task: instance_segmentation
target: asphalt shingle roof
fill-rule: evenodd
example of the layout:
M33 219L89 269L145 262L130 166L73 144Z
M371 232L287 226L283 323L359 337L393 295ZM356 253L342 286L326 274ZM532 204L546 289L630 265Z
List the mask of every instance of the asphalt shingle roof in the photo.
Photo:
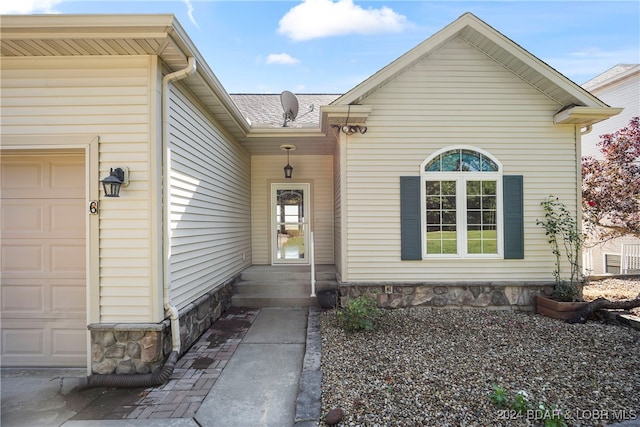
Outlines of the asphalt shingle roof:
M262 127L274 128L283 127L284 122L283 111L280 94L230 94L232 99L242 113L244 117L248 118L253 128ZM287 122L287 127L298 128L318 127L320 116L320 106L329 104L342 95L340 94L295 94L299 104L299 111L296 119L292 122Z

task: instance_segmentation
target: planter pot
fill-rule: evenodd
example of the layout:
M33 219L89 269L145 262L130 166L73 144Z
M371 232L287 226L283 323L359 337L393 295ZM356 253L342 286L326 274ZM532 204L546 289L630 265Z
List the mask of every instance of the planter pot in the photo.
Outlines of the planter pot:
M588 302L566 302L558 301L549 297L539 295L535 295L535 299L536 313L560 320L567 320L574 316L576 312L588 305Z
M338 304L338 289L327 289L316 292L317 301L320 306L325 309L329 309L336 308Z

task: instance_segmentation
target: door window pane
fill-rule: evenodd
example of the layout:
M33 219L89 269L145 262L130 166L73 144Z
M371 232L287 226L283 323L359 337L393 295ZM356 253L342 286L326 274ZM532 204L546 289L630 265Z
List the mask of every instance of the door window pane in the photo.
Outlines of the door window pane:
M305 258L304 225L304 194L303 190L295 190L277 190L276 195L277 241L277 259L282 260L292 260L296 259L300 260Z

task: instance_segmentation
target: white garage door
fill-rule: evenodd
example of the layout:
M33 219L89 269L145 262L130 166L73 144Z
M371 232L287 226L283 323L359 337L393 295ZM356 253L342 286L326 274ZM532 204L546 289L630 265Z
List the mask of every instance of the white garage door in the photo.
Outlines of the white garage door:
M3 151L1 155L0 189L1 255L1 354L3 366L86 366L87 348L86 337L85 258L84 155L75 153L31 152L13 152Z

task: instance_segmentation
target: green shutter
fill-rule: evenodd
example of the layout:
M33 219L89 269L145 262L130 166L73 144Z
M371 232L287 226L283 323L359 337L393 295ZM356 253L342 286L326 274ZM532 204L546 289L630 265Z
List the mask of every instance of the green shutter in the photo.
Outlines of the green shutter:
M401 260L422 260L421 238L420 191L420 176L400 176L401 220Z
M503 199L504 221L504 259L524 259L524 231L523 208L523 176L519 175L505 175L503 178Z

